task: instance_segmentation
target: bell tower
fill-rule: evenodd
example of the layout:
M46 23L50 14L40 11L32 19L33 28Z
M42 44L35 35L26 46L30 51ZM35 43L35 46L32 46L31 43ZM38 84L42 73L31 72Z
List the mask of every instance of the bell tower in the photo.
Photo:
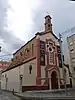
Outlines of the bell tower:
M51 19L50 15L46 15L48 16L45 16L45 32L51 31L52 33L52 28Z

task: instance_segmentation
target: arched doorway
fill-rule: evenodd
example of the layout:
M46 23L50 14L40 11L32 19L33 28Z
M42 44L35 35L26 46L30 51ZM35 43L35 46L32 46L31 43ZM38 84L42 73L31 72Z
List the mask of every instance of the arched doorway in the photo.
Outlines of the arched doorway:
M51 85L52 89L58 89L58 83L57 74L54 70L51 75Z

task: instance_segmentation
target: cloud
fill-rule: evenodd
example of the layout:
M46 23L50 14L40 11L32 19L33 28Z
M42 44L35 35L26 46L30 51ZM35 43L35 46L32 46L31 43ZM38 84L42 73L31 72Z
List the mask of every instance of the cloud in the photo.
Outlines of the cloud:
M14 52L14 50L15 52L17 48L18 49L22 44L23 46L24 41L23 41L11 33L13 32L9 30L7 30L8 25L7 22L7 17L8 5L8 1L6 0L0 0L0 45L2 48L2 52L1 50L0 56L1 56L0 59L6 59L11 58L9 56L5 57L4 56L2 57L1 55L7 55Z
M47 0L42 0L42 2L38 8L35 12L33 12L34 17L33 20L34 23L36 28L40 30L43 25L44 19L43 19L46 14L47 16L47 12L51 15L52 19L53 29L54 27L54 31L57 35L59 32L62 32L68 28L73 27L75 25L74 20L75 22L75 12L74 14L75 8L75 3L68 2L70 1L68 0L55 0L57 1L53 0L49 0L45 1Z
M13 32L10 33L6 31L3 30L3 32L1 32L0 37L3 41L4 45L8 46L7 47L7 51L8 49L9 51L10 52L17 49L18 48L25 42L20 39L16 37L11 33Z
M48 15L47 14L47 12L51 15L52 19L53 29L54 33L58 36L58 33L61 33L67 30L68 29L69 29L75 26L75 2L71 2L68 0L46 0L48 1L44 0L41 0L41 2L39 6L37 7L39 8L32 11L33 17L33 22L34 24L32 32L34 34L35 32L44 30L44 16ZM62 46L63 50L63 54L65 55L65 61L68 63L69 60L68 47L66 39L68 36L73 34L75 33L70 33L66 34L66 32L63 36L62 34L63 40L63 48Z
M59 31L61 33L67 29L67 28L71 28L71 27L75 26L75 3L69 2L69 0L30 0L32 1L28 0L9 0L12 8L10 11L8 8L8 1L6 0L0 0L0 40L4 49L2 50L5 50L9 52L12 52L19 48L20 46L24 44L24 41L29 41L28 40L38 31L40 31L44 30L44 18L46 14L47 16L47 12L51 15L52 19L53 29L54 33L58 35ZM4 26L8 27L8 31L5 27ZM25 40L23 41L21 39ZM67 34L66 37L68 36ZM8 14L8 16L6 15ZM7 12L8 10L8 13ZM64 39L64 36L63 37Z

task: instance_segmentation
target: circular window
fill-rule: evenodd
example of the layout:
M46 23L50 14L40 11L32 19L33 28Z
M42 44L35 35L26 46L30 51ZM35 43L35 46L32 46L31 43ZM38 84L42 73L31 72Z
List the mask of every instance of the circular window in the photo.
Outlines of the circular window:
M49 45L47 45L47 47L48 49Z
M53 52L54 51L52 47L50 47L49 50L51 52Z

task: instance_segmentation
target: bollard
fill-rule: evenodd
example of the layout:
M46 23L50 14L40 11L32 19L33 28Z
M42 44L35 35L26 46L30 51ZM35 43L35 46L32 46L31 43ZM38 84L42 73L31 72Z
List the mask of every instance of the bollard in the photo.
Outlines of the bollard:
M13 94L14 96L14 88L12 92Z

